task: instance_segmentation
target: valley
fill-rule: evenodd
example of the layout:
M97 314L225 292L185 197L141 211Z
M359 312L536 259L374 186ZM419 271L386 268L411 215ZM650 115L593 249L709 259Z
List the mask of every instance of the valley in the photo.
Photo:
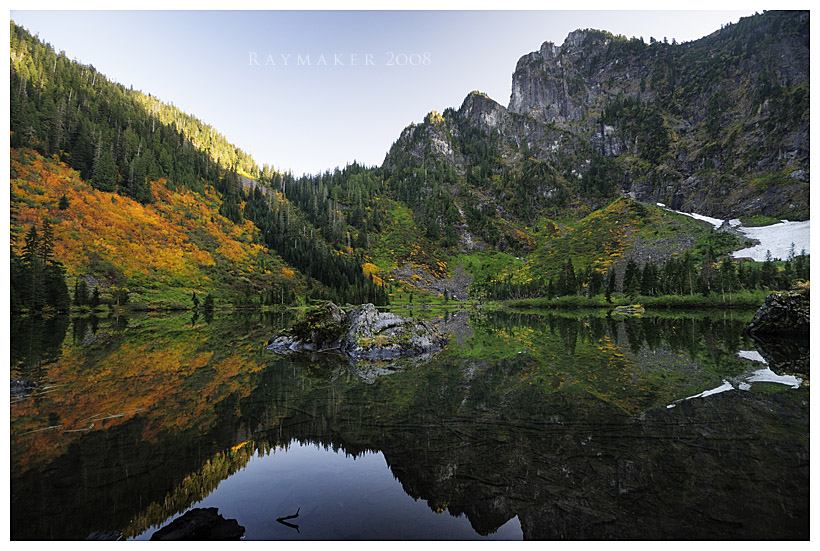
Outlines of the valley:
M255 159L220 131L172 103L117 82L10 20L10 531L12 540L496 540L656 540L809 539L810 240L809 11L765 11L688 42L635 38L583 27L510 60L511 96L506 105L475 89L457 106L435 106L396 134L380 165L351 162L307 175L280 169L288 159ZM320 148L322 130L339 122L303 114ZM321 25L300 37L320 44ZM180 14L151 12L151 24ZM266 140L289 129L264 127ZM375 26L358 38L377 39L381 30ZM281 86L264 90L274 106ZM230 80L215 70L208 85ZM280 17L278 12L252 12L248 17ZM335 83L321 93L345 94ZM239 119L246 107L230 99ZM356 93L379 95L374 85Z

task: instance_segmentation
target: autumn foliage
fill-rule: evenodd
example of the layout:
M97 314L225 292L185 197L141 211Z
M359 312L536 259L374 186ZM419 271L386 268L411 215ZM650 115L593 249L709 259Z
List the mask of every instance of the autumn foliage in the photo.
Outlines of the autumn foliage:
M54 234L54 256L65 265L69 278L91 274L108 284L127 287L138 293L150 289L210 290L225 286L225 276L247 283L256 292L282 284L286 278L294 287L293 273L282 261L257 242L254 225L247 220L237 225L218 213L221 199L215 190L208 188L202 193L181 189L171 190L164 179L151 183L153 201L147 206L124 196L95 189L81 179L78 173L59 161L44 157L34 151L11 149L10 184L12 208L12 236L24 234L32 225L40 225L46 217L52 222ZM13 239L12 247L19 252L23 241ZM231 289L222 289L225 296Z

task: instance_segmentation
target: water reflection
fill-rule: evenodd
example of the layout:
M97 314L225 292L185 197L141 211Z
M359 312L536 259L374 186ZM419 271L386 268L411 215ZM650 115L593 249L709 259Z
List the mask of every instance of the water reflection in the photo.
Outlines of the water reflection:
M298 449L328 449L314 458L317 468L335 475L312 496L346 494L351 501L338 511L317 509L311 514L330 529L312 534L320 539L389 539L409 537L396 529L412 507L413 525L433 539L467 538L461 527L469 524L472 536L514 537L513 526L526 539L800 539L808 537L808 390L804 373L797 389L760 376L761 363L737 353L756 349L742 332L748 318L679 316L617 319L595 314L576 317L508 313L458 314L439 321L453 336L449 347L428 361L400 366L377 363L354 363L335 355L279 357L262 348L275 327L287 325L289 313L246 313L230 316L132 316L126 319L87 319L18 323L13 332L12 376L37 377L37 391L13 401L11 409L12 539L84 539L94 531L114 531L127 538L145 538L191 507L211 507L249 527L246 539L292 538L250 520L264 514L270 520L311 504L282 501L295 479L314 480L309 470L275 475L276 469L299 469ZM343 515L356 505L373 504L386 517L364 532L338 528L355 522ZM395 477L403 492L374 500L380 482ZM749 385L747 390L703 395L726 380Z

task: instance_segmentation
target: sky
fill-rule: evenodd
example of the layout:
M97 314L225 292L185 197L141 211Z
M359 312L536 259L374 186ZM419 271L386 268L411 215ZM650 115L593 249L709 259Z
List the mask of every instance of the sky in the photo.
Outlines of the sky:
M469 91L480 90L504 106L509 104L512 74L518 59L548 41L560 45L572 30L592 27L631 37L686 42L705 36L755 11L367 11L32 11L10 10L10 18L71 58L94 66L108 78L152 95L200 118L253 157L259 165L269 164L280 170L314 174L353 162L380 166L388 149L408 124L421 121L428 112L459 107Z

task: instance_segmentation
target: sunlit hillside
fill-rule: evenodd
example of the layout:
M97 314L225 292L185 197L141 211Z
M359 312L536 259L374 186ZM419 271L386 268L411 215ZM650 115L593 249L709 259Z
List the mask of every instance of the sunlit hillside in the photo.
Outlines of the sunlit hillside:
M10 166L13 246L20 253L24 247L26 234L33 224L40 228L47 217L54 227L54 250L56 258L64 264L70 281L93 273L104 294L115 288L127 288L131 295L131 302L157 306L190 305L191 293L211 294L233 303L240 300L244 294L263 295L273 293L278 298L302 289L304 284L284 262L255 241L255 225L246 220L237 224L219 214L221 199L213 189L198 193L185 189L170 190L164 179L151 183L152 202L145 206L128 197L95 189L81 179L78 173L61 162L42 156L34 151L12 149Z

